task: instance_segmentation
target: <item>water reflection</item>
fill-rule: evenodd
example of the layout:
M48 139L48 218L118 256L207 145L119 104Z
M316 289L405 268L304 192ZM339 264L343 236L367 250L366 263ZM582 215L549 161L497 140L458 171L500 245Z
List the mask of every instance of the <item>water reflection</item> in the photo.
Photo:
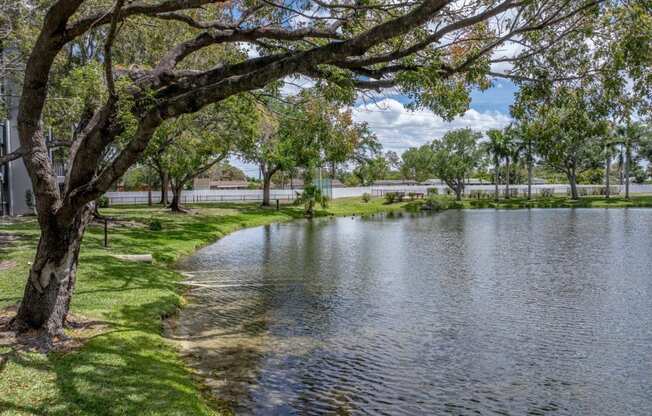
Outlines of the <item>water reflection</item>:
M480 210L443 212L432 216L419 214L332 219L269 226L238 232L197 253L183 265L199 286L191 291L191 305L182 312L175 334L218 398L230 402L238 414L463 414L652 415L652 210L552 210L507 211Z

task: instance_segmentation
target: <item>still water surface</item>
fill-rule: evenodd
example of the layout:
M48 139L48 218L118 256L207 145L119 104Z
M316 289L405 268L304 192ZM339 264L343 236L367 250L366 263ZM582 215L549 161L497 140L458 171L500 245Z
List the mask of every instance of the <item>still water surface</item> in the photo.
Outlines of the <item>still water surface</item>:
M191 305L182 312L174 336L181 340L192 364L203 372L216 397L230 403L238 414L271 415L275 414L474 415L652 415L652 210L548 210L505 211L483 210L449 211L434 215L377 216L370 218L340 218L269 226L237 232L198 252L183 264L196 286L191 292Z

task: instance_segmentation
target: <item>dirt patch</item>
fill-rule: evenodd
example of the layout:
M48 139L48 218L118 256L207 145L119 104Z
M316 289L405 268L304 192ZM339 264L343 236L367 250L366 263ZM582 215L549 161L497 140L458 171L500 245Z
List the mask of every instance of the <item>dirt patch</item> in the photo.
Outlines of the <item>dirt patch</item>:
M53 340L47 340L40 331L31 330L24 333L17 333L12 326L12 320L17 311L17 306L13 305L0 310L0 347L6 347L10 348L9 354L16 351L24 351L45 353L54 351L57 352L68 352L80 349L90 339L106 331L108 326L105 322L94 320L78 315L69 314L66 324L65 336L56 338ZM5 355L0 355L0 367L4 359L6 359Z

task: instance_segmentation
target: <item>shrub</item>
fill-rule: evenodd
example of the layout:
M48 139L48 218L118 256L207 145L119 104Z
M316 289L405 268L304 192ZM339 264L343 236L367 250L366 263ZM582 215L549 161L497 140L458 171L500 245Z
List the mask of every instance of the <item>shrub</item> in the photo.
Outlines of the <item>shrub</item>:
M479 200L474 200L470 201L470 205L475 208L491 208L495 206L495 205L491 200L483 199L477 199Z
M457 201L450 201L450 202L447 207L447 209L461 209L464 207L462 202Z
M427 195L438 195L439 193L438 188L427 188Z
M389 192L384 194L385 199L387 204L391 204L395 202L397 197L397 194L394 192Z
M309 185L304 188L303 193L297 193L297 198L294 203L298 205L303 204L304 206L304 213L306 217L312 218L314 215L314 207L318 204L323 208L328 208L328 197L322 193L321 189L318 188L314 185Z
M423 205L423 209L426 210L439 211L443 210L448 209L449 201L446 199L436 197L432 195L428 197Z
M408 195L411 200L414 200L416 197L416 192L409 192Z
M545 198L549 198L553 196L554 190L555 189L549 188L544 188L540 190L540 195Z
M404 198L404 194L403 192L400 192L396 193L396 199L398 202L402 202Z
M109 204L109 200L108 197L104 196L102 196L98 198L97 203L99 208L108 208Z
M149 229L152 231L159 231L163 229L162 224L160 220L156 219L152 219L149 223Z
M371 195L368 193L363 193L362 197L362 201L366 203L368 203L371 199Z

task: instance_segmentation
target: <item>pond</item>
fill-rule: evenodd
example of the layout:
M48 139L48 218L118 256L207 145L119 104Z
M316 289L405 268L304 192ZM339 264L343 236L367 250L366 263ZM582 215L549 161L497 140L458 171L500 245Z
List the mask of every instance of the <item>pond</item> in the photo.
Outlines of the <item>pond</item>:
M475 210L447 211L433 215L412 214L303 221L244 230L226 237L188 258L181 267L189 272L190 303L177 320L173 337L179 340L192 365L200 371L215 397L232 406L237 414L332 414L417 415L423 414L578 415L652 415L652 210L547 209L543 210Z

